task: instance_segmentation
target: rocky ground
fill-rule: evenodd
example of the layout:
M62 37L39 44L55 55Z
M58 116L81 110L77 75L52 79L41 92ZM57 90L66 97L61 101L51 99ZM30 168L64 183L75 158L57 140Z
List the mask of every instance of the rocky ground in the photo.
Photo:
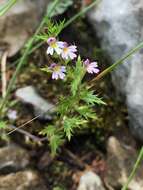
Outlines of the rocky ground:
M97 110L98 118L96 122L89 124L88 128L78 133L71 141L66 143L63 147L59 149L57 156L52 157L46 139L38 135L39 131L54 117L54 107L57 101L55 94L63 94L63 87L58 83L53 83L46 74L40 71L40 68L47 63L47 59L44 53L47 47L43 46L33 53L19 76L12 96L10 102L8 115L5 117L8 122L10 127L6 133L10 130L14 129L50 108L53 108L48 114L44 115L11 134L7 136L1 131L3 135L0 145L0 190L61 190L93 190L119 190L125 184L137 157L139 147L131 135L128 130L128 121L127 110L125 104L119 100L111 81L110 75L96 85L96 90L103 98L108 106L94 108ZM108 57L100 48L95 35L93 36L94 31L87 18L83 18L66 29L65 29L60 38L73 42L78 45L80 53L83 57L87 57L98 60L101 70L105 68L109 65L109 61ZM6 42L10 42L11 52L9 56L13 55L17 50L21 48L21 43L24 43L28 33L24 37L18 47L17 38L8 30L10 25L3 25L8 29L2 28L7 31L6 36L1 38ZM141 166L135 177L130 184L129 190L143 190L142 172L143 166ZM15 69L15 60L19 58L19 53L8 59L7 68L7 80L10 79ZM68 18L76 11L77 6L69 11L67 11L61 18L65 17ZM22 28L16 29L21 36L20 30L24 31L31 25L31 21L25 23ZM26 13L28 18L31 11L29 11L30 5ZM31 9L35 11L36 7L31 4ZM5 23L3 19L0 23ZM35 20L34 25L37 24ZM35 19L35 17L29 17Z
M0 148L0 190L13 190L17 189L26 190L41 190L53 189L59 186L61 189L82 190L115 190L120 189L125 184L134 164L138 154L136 150L136 145L134 140L130 137L128 133L124 134L121 138L120 133L118 135L109 137L106 144L106 154L102 151L97 148L93 142L84 138L85 144L83 144L83 140L78 140L76 142L72 142L64 147L55 158L51 157L50 153L47 148L42 146L37 148L28 147L24 147L17 145L10 141L8 144ZM130 184L129 187L130 190L142 190L143 187L142 176L143 163L137 172L135 177ZM77 143L78 143L79 148L75 148L75 143L77 147Z

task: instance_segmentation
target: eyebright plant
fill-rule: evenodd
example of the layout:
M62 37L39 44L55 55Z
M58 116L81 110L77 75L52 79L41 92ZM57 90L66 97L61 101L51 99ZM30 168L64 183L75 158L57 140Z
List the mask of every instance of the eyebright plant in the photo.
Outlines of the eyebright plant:
M88 74L92 74L94 76L99 73L98 63L95 61L91 61L88 59L82 60L80 55L78 55L78 47L74 44L70 44L67 42L58 40L57 31L60 31L62 25L60 24L55 26L51 25L57 33L51 33L52 29L49 27L49 33L39 35L40 39L45 40L47 44L47 51L46 53L49 58L51 63L45 67L41 69L41 70L50 74L53 80L60 80L62 85L64 86L64 90L66 94L59 97L58 96L59 102L56 109L57 114L57 118L51 124L47 126L42 130L40 134L47 135L52 152L52 153L56 153L57 148L65 142L66 138L70 141L72 136L79 130L87 126L87 123L92 120L96 120L97 118L95 111L95 105L105 104L94 92L94 91L90 89L88 83L89 81L85 80L85 76Z

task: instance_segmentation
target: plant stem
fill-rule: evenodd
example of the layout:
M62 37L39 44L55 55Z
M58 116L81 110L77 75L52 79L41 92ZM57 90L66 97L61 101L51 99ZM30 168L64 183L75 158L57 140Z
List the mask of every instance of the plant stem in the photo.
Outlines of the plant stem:
M120 190L127 190L129 184L135 175L137 169L139 165L143 158L143 146L141 149L138 157L135 164L134 165L133 169L129 177L127 182L123 188Z
M2 6L2 8L0 8L0 16L3 16L15 3L19 0L10 0L9 2Z
M82 16L87 12L101 1L102 0L97 0L95 1L88 6L84 8L78 13L70 19L64 24L63 28L61 31L62 33L62 30L64 29L69 26L69 25L80 17ZM41 41L43 42L39 42L36 46L35 44L35 48L34 46L31 51L28 53L30 54L40 47L45 43L45 41Z
M121 64L132 55L138 51L143 48L143 42L142 42L140 43L136 46L136 47L132 49L125 55L110 66L99 74L99 75L92 80L91 83L95 82L100 79L102 78L107 74L114 70L117 66ZM94 87L94 84L93 85Z
M30 50L34 42L37 35L43 27L48 17L50 17L50 16L52 12L55 8L57 4L59 1L60 0L55 0L53 4L53 5L49 11L47 7L48 12L47 10L46 14L41 22L39 26L32 37L29 40L27 44L28 44L20 60L12 77L12 79L11 79L7 89L6 95L2 101L0 107L0 113L1 113L4 107L7 102L7 100L11 91L12 87L16 80L16 78L19 73L21 68L25 62L25 61L28 56Z

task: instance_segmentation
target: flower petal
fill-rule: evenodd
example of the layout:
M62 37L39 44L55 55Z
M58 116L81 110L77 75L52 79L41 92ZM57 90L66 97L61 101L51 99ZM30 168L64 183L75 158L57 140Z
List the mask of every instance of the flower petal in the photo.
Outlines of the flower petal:
M56 38L55 37L52 37L48 38L47 42L49 45L54 42L56 42Z
M58 40L57 44L59 48L64 48L65 46L65 42L59 41Z
M52 76L52 80L53 79L57 80L59 77L58 78L58 73L57 72L53 72Z
M68 53L63 51L61 55L62 55L62 58L67 60L68 58Z
M62 48L61 50L59 47L56 47L55 50L55 51L59 56L62 52Z
M61 66L61 70L62 72L66 72L66 67L65 66Z
M54 51L54 49L50 47L48 47L47 52L47 54L53 55Z
M75 52L77 51L77 46L73 45L72 45L68 47L70 51Z
M59 77L60 79L64 79L65 75L65 74L61 72L60 74L59 72Z
M73 59L77 57L77 55L75 53L71 52L69 54L70 59Z
M90 65L94 67L98 67L98 66L97 62L91 62Z

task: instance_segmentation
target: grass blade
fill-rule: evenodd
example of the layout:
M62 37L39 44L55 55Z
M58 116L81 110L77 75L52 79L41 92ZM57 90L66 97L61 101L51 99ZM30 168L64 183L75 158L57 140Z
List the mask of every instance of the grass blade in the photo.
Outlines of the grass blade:
M99 75L92 80L91 83L93 83L99 80L109 73L115 69L118 65L123 64L123 62L129 58L134 54L143 48L143 42L140 43L135 47L132 49L126 54L110 66L99 74Z
M0 16L3 16L14 4L15 6L15 3L19 0L9 0L8 2L1 7L0 8Z
M134 165L133 169L129 177L127 182L123 188L120 190L127 190L129 184L132 180L135 175L136 172L138 167L139 167L140 162L143 160L143 146L141 149L138 157L135 164Z

